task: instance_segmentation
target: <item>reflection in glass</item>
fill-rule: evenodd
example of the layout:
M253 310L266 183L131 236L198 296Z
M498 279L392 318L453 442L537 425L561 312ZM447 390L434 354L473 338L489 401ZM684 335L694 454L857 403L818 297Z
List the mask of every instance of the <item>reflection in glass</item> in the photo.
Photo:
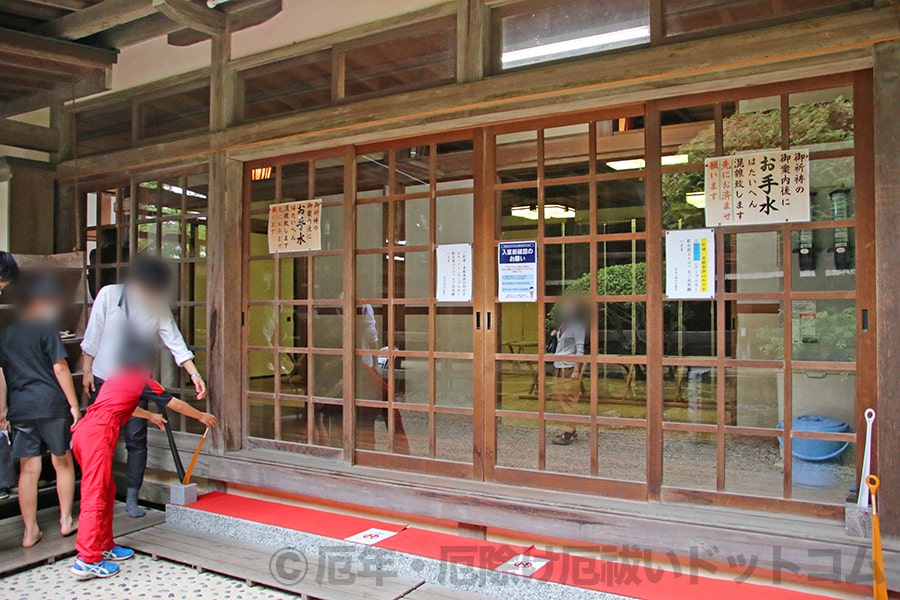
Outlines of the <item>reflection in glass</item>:
M725 448L725 492L770 497L782 497L784 485L783 462L777 438L771 437L754 437L731 435L726 435Z
M645 183L643 178L631 178L601 181L597 183L597 233L604 234L631 233L644 231L646 227L645 202Z
M802 416L815 415L834 419L839 423L846 423L849 430L856 430L856 412L857 384L856 373L851 371L835 372L808 370L794 370L792 382L792 405L793 419Z
M832 452L840 452L835 458L819 461L806 461L794 456L792 464L792 498L799 500L820 503L844 505L848 489L858 484L858 477L856 468L857 460L857 445L852 442L833 442L814 440L804 440ZM798 443L795 437L794 444Z
M343 275L342 270L343 258L339 255L327 255L313 257L314 274L313 272L313 284L314 290L313 297L317 299L339 299L343 297Z
M855 301L851 300L794 300L792 304L792 318L793 360L856 361L856 337L857 327Z
M316 445L337 448L342 447L342 426L343 408L341 405L329 404L314 404L314 438L313 443Z
M777 231L755 232L725 235L726 292L749 293L779 293L783 288L782 232Z
M781 302L774 300L741 300L726 303L726 323L732 324L733 329L726 334L726 356L742 360L781 360L784 356L784 343L783 306Z
M473 462L473 448L472 439L473 435L471 415L462 415L437 413L434 415L435 421L435 432L436 458L446 460L469 463Z
M248 420L249 424L249 436L267 439L274 439L275 435L274 426L274 405L273 400L256 398L250 397L249 400Z
M539 363L528 361L497 361L496 366L497 371L496 410L531 412L536 413L539 408L539 379L541 371Z
M544 237L564 237L590 234L590 201L589 184L585 183L558 185L547 186L544 191ZM534 210L534 216L537 216L537 206L528 208ZM521 209L521 207L515 207L511 210Z
M538 466L539 432L539 422L535 419L502 417L497 419L497 466L536 470Z
M814 291L853 291L856 287L856 279L854 251L856 244L856 228L834 228L796 231L792 232L793 261L792 280L792 289L797 292ZM844 244L842 252L836 251Z
M548 296L560 296L566 293L576 293L586 286L585 294L589 289L590 257L590 243L576 243L574 244L548 244L544 246L544 294Z
M670 487L704 490L716 490L716 442L715 435L710 433L671 431L663 431L663 486Z
M663 417L666 422L713 424L717 423L717 372L714 367L673 365L664 368L663 387L664 400Z
M435 352L473 352L473 311L471 307L450 305L446 306L437 305L436 309L435 328Z
M375 203L373 204L361 204L357 206L357 248L375 248L387 246L389 242L387 203Z
M417 246L429 244L430 234L430 198L421 198L396 203L395 230L394 238L398 246ZM460 219L458 215L453 219Z
M304 256L294 258L286 257L280 257L280 299L285 300L302 300L308 298L308 269L309 259Z
M646 481L646 455L647 449L646 430L638 427L606 426L600 425L598 429L597 443L598 447L598 476L602 478L627 481L642 482Z
M472 408L474 400L473 394L474 380L473 364L471 360L435 359L434 367L435 377L435 404L439 406L448 406L464 408Z
M699 301L671 301L663 303L664 327L664 354L668 356L716 356L716 335L715 302Z
M624 362L617 364L600 363L590 366L598 372L598 416L607 417L641 419L646 418L647 396L647 387L646 382L647 370L645 365Z
M537 210L537 189L533 188L522 188L524 189L506 190L499 192L499 213L497 217L500 239L504 240L517 239L535 239L537 235L539 216Z
M735 425L741 427L749 427L775 429L784 417L784 377L782 369L734 367L726 369L726 390L725 394L726 414L726 425Z

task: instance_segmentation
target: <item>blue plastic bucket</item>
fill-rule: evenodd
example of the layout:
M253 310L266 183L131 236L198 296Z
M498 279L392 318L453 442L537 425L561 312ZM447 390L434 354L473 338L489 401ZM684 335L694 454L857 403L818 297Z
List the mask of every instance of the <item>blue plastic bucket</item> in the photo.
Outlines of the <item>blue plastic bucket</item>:
M840 482L839 468L838 458L849 446L849 442L842 442L797 438L792 438L792 479L794 483L809 487L832 487ZM792 419L792 430L828 433L841 433L849 431L849 425L841 420L821 415L804 415ZM784 424L780 421L778 428L783 430ZM779 443L783 446L783 439L779 437Z

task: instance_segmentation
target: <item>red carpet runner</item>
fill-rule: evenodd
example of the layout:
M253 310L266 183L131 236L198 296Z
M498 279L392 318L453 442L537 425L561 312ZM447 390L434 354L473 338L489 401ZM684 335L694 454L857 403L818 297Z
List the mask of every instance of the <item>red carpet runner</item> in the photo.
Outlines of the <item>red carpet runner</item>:
M326 537L342 540L371 528L400 532L378 543L378 547L434 559L493 570L514 556L521 554L551 560L531 578L647 600L745 600L821 600L829 597L748 582L738 582L739 574L728 574L726 580L703 576L715 572L716 566L696 559L692 568L686 558L663 559L664 568L645 567L640 564L642 556L634 556L629 564L600 560L487 541L478 540L390 523L217 492L212 492L203 496L189 508Z

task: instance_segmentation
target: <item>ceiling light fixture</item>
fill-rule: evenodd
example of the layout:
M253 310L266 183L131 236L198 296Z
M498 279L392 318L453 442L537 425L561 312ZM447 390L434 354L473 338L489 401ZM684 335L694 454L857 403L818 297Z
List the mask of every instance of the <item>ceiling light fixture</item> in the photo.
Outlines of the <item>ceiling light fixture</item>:
M706 205L706 201L705 192L693 192L685 194L685 202L690 205L699 208L703 209Z
M566 219L575 218L576 212L574 208L558 204L548 204L544 206L544 219ZM522 206L515 206L511 208L510 214L515 217L536 221L539 217L539 213L537 207L532 205L526 205Z
M628 170L636 170L646 168L646 161L642 158L637 159L630 159L614 161L607 161L606 165L610 168L617 171ZM688 154L662 155L660 165L667 166L686 164L690 161Z
M251 181L260 181L270 179L272 176L273 167L269 166L264 167L257 167L251 169Z
M512 63L527 61L540 58L549 59L555 56L579 51L594 49L598 51L604 47L631 41L643 39L649 40L651 28L647 25L610 32L542 45L533 46L502 53L501 62L505 65Z

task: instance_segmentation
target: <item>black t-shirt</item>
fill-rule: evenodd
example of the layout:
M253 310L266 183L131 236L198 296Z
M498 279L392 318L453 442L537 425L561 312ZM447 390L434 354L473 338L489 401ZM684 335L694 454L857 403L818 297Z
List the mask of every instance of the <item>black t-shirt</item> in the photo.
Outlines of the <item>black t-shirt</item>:
M0 365L8 387L8 419L13 422L66 417L70 415L68 402L57 380L53 367L56 362L68 356L56 328L49 324L19 320L13 323L0 333Z

